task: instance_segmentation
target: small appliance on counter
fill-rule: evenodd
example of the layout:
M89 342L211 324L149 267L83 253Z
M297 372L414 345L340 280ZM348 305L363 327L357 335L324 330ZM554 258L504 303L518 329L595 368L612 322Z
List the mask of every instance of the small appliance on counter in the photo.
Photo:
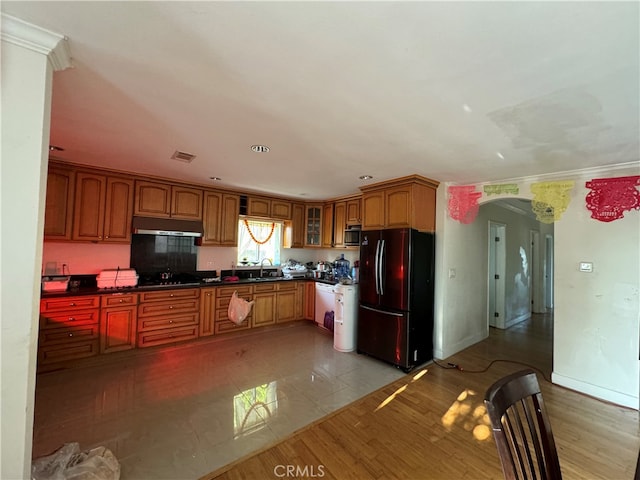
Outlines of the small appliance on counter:
M67 290L70 278L70 276L66 275L53 275L49 276L42 276L42 292L63 292Z
M106 269L101 271L96 278L98 288L116 288L135 287L138 283L138 276L135 269L128 268L130 269Z

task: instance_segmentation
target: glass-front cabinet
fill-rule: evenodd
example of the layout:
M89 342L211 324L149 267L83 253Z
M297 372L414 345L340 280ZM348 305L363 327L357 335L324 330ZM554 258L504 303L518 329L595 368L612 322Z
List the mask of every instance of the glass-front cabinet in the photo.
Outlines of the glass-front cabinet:
M320 247L322 238L322 205L307 205L305 219L306 230L305 235L305 247Z

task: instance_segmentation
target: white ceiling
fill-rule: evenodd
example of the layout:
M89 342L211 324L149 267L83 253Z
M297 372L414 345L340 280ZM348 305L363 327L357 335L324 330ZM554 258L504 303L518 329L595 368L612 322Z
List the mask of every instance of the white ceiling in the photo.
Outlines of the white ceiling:
M416 173L444 182L473 183L639 161L640 157L639 2L55 2L2 2L1 11L68 37L74 68L54 74L51 143L65 149L55 156L68 161L205 184L265 192L307 199L326 199L357 192L360 185ZM169 159L176 149L197 155L191 165ZM251 144L268 144L271 152L259 155L250 151ZM362 174L372 175L374 180L358 180Z

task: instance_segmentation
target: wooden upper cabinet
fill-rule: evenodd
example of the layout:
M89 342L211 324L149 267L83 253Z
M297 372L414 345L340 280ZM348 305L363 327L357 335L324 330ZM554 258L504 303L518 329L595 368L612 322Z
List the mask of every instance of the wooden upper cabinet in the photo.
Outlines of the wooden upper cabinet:
M222 192L204 191L203 208L203 225L204 231L202 241L202 245L218 245L220 242L220 235L222 211Z
M385 228L385 195L383 191L364 192L362 199L362 208L363 212L362 219L362 230L381 229Z
M100 175L88 172L78 171L76 175L72 239L80 241L100 241L118 243L129 243L131 238L132 200L134 181L124 177L115 177Z
M247 215L250 216L287 220L291 219L292 211L292 202L285 200L272 198L253 196L249 196L247 199Z
M171 209L171 217L192 220L201 220L202 218L203 190L179 186L172 186Z
M199 189L161 183L144 181L136 181L134 215L157 217L169 217L193 220L202 220L203 191Z
M334 207L333 216L333 247L344 247L344 233L346 226L346 206L347 202L343 201L335 203Z
M137 181L136 185L134 209L134 215L161 217L170 217L171 207L171 185L144 181Z
M305 212L305 236L304 247L320 247L322 239L321 233L322 233L322 205L307 205Z
M221 212L220 241L220 245L227 246L237 246L238 229L238 225L240 205L240 196L233 194L223 194Z
M436 190L440 182L416 175L410 176L361 188L363 192L362 203L362 230L393 228L412 228L422 231L435 231L435 220Z
M269 217L271 213L271 201L269 198L259 197L255 197L249 196L247 203L247 215L252 216L265 217Z
M134 180L122 177L107 177L106 184L106 192L104 222L103 241L115 243L130 243L131 239L131 227L133 212Z
M361 214L361 198L356 198L354 199L350 199L346 201L345 224L348 225L359 225L362 223Z
M73 211L74 192L75 182L75 173L74 169L55 166L50 166L48 171L47 180L44 231L44 240L69 240L71 237L73 221L72 215Z
M271 217L275 219L279 219L288 220L292 218L292 202L284 200L278 199L271 199Z
M402 186L389 189L385 193L385 208L386 228L397 228L410 227L412 224L413 211L412 213L412 187Z
M290 228L291 228L291 235L290 248L304 248L305 232L305 207L303 204L293 203L292 208Z
M103 236L105 205L106 180L105 176L82 172L78 172L76 176L75 201L76 208L74 214L73 234L72 237L75 240L101 240Z
M333 233L334 219L333 221L334 203L327 203L323 205L322 230L322 247L333 247Z
M202 241L202 245L218 245L235 246L237 243L238 219L239 215L239 195L229 194L211 191L204 191L204 197L203 220L204 233Z

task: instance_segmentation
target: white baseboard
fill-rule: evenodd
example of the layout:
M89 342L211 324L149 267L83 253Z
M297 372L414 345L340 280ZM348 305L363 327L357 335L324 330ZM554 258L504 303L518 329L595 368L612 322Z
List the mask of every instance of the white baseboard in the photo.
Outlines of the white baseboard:
M593 385L579 380L554 373L552 373L552 381L553 383L585 394L594 397L619 405L637 410L639 409L639 398Z
M529 319L531 318L531 313L527 312L506 322L505 329L510 327L516 324Z
M436 359L442 359L447 358L483 340L488 337L488 332L480 332L475 335L466 338L452 345L448 345L448 347L446 350L442 349L438 349L434 350L434 355Z

